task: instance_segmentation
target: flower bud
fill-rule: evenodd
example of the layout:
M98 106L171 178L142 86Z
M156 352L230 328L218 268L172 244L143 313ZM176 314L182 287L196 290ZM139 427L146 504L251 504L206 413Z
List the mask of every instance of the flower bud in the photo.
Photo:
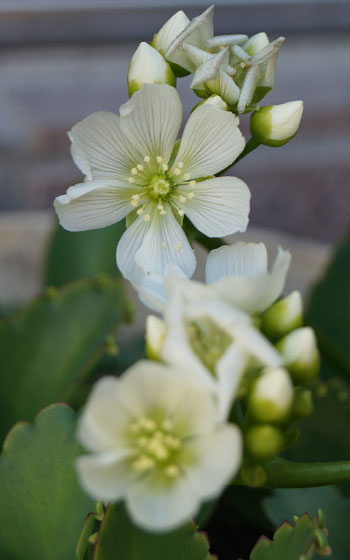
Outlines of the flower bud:
M165 321L153 315L148 315L146 322L146 353L149 359L159 361L162 347L166 334L166 325Z
M250 121L250 129L252 137L260 143L274 147L278 147L287 143L290 139L294 137L298 130L303 111L303 101L292 101L280 105L266 106L259 109L252 114Z
M296 329L277 343L277 348L281 353L284 359L284 365L292 375L293 379L296 383L306 383L313 379L318 374L320 363L320 358L314 332L310 327Z
M162 27L157 34L155 34L152 40L151 45L164 56L171 44L187 26L190 22L190 21L184 12L180 10L173 15ZM173 71L176 76L184 76L190 74L187 70L176 64L169 61L169 63Z
M271 368L264 368L261 376L254 383L249 399L249 403L250 411L257 421L262 422L283 422L288 415L293 398L293 386L288 372L282 368Z
M310 415L313 411L313 405L312 394L310 390L300 389L302 388L297 388L295 391L292 410L293 417L297 419L301 419L306 417Z
M283 446L283 436L279 429L270 425L259 425L251 427L247 432L245 439L247 448L251 455L252 455L259 460L264 461L274 456L280 452Z
M303 314L303 307L301 295L298 291L294 291L288 296L278 301L266 310L262 317L261 329L268 338L273 341L277 341L278 340L293 330L302 326Z
M127 78L128 82L128 90L130 98L134 92L140 89L144 83L160 84L165 83L175 87L176 85L176 79L169 65L158 51L145 42L141 42L134 54L129 65L129 70Z

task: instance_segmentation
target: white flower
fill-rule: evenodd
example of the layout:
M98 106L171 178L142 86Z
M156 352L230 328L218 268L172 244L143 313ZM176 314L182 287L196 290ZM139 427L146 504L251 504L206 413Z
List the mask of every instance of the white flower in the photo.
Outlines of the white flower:
M208 105L197 108L191 115L185 127L177 154L175 144L182 118L181 102L175 89L171 86L145 84L120 110L120 116L106 112L95 113L76 125L70 133L73 159L87 177L87 181L69 188L66 194L56 198L54 205L62 226L69 231L77 231L100 228L117 222L129 214L132 222L120 240L117 251L117 264L124 276L137 286L145 274L153 273L163 275L167 263L177 264L189 277L194 272L195 256L179 223L185 214L204 235L218 237L247 229L250 193L246 184L238 178L226 177L203 179L223 169L237 157L244 147L244 140L238 127L238 119L230 113Z
M128 511L134 522L146 530L157 531L170 530L180 525L195 514L202 501L215 498L236 473L240 465L242 453L241 433L236 426L218 422L216 408L211 396L202 386L195 383L189 371L181 371L153 362L142 361L133 366L119 379L108 377L102 379L94 387L79 423L78 436L80 442L93 454L80 457L77 462L80 481L87 492L96 499L107 501L125 500Z
M273 264L271 272L268 272L267 252L264 243L248 243L238 242L230 246L223 246L210 252L206 264L206 279L212 291L224 301L249 313L262 312L268 307L279 297L283 290L287 273L290 265L291 257L289 252L279 248L277 256Z
M154 37L151 44L155 48L164 56L166 52L170 45L182 31L186 28L190 21L184 12L180 10L173 15L162 27L159 31Z
M295 136L298 130L303 112L303 101L299 100L285 103L280 105L268 106L263 107L252 114L250 121L250 128L252 136L260 143L274 147L282 146Z
M133 55L129 66L129 70L127 78L129 95L131 96L134 92L139 90L144 83L153 84L160 84L165 83L175 87L176 85L176 79L169 65L157 50L145 42L141 42Z

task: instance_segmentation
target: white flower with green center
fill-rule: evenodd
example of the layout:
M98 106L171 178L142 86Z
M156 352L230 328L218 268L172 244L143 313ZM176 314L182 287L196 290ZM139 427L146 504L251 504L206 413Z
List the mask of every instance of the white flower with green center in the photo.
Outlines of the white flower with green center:
M71 232L106 227L128 216L129 226L119 242L117 253L117 264L124 276L137 286L145 274L163 274L168 263L175 263L190 277L195 267L195 256L180 224L185 214L201 232L210 237L218 237L247 229L251 193L243 180L233 177L212 177L234 161L244 148L245 142L238 127L238 118L209 104L198 107L191 115L186 125L179 146L176 140L183 116L179 95L172 86L145 84L120 110L120 116L106 112L95 113L76 125L70 133L73 159L87 177L85 182L69 188L66 194L55 198L55 208L62 226Z
M125 500L128 511L134 522L146 530L161 531L173 529L192 517L197 511L201 502L216 497L236 473L240 465L242 454L241 433L235 425L218 422L216 407L211 394L193 380L190 371L178 370L149 361L142 361L133 366L119 379L108 377L102 379L95 386L86 405L79 423L78 436L80 442L93 454L80 457L76 462L82 487L95 499L107 501Z

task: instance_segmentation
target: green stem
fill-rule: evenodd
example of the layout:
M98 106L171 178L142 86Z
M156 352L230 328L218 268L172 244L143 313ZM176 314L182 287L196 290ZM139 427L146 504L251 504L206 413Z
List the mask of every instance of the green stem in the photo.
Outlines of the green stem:
M216 176L219 176L226 172L229 169L248 154L257 148L260 144L258 141L253 138L250 138L246 145L244 149L234 162L227 167L225 169L218 173L216 173Z
M267 479L264 485L267 488L298 488L322 486L335 484L350 483L350 461L326 462L305 463L289 461L277 457L263 464L267 475Z

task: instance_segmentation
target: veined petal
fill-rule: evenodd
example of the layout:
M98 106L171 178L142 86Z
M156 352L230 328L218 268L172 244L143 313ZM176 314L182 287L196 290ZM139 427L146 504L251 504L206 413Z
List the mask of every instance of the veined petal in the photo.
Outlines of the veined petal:
M164 55L170 45L189 23L190 21L184 12L180 10L173 15L161 28L152 41L152 45Z
M223 67L228 64L229 56L229 52L228 48L225 48L218 53L210 57L206 60L200 64L195 73L190 87L193 89L203 84L209 80L214 80L217 76L221 67Z
M240 93L240 88L236 84L232 78L224 70L219 70L217 78L206 83L206 85L209 90L218 95L229 105L234 105L237 101L239 97Z
M176 265L170 264L166 267L164 275L152 274L145 276L139 288L139 297L144 304L152 310L164 313L168 302L170 293L171 293L180 280L186 279L188 278L182 270Z
M131 203L132 192L129 186L106 180L97 181L97 180L75 185L69 188L66 194L57 197L54 202L54 206L59 218L60 223L67 231L81 231L102 228L116 223L126 216L132 210Z
M193 274L196 264L194 253L182 229L176 220L169 204L164 204L165 215L160 215L156 208L152 212L150 225L140 247L135 256L135 260L140 268L147 274L156 274L163 275L168 264L172 263L178 266L189 278Z
M260 275L266 273L268 261L266 248L263 243L252 243L236 242L235 244L222 246L209 252L206 264L206 283L210 284L227 276L236 276L251 277Z
M141 215L128 227L122 236L118 244L116 253L117 265L124 277L131 282L137 290L145 274L141 267L138 264L135 259L135 255L140 248L144 238L150 226L150 222L145 222L143 215Z
M129 101L120 107L121 125L123 132L131 144L135 146L142 155L141 164L144 156L161 156L166 163L169 161L174 144L180 128L182 117L182 108L180 98L175 88L165 84L144 84L141 89L135 93Z
M191 115L186 124L176 159L173 166L175 168L179 161L183 163L182 171L183 175L188 173L192 179L212 175L222 170L234 161L244 148L245 141L238 127L239 119L230 112L220 110L211 105L206 104L198 107Z
M133 146L127 139L121 130L120 121L119 117L112 112L100 112L94 113L75 125L69 133L69 137L72 143L72 155L75 162L84 174L93 179L119 179L126 180L130 175L130 170L141 157Z
M241 231L245 231L248 223L248 218L250 207L250 191L246 184L241 180L235 177L220 177L202 181L197 183L193 190L194 195L192 199L187 199L185 203L179 202L178 204L199 231L210 237L219 237Z
M202 498L207 499L214 498L233 477L236 474L241 463L243 449L241 433L237 426L230 424L222 427L215 431L213 435L203 439L199 450L201 458L196 466L188 470L188 474L193 488Z
M118 451L113 451L98 455L82 456L76 460L76 465L79 475L80 482L85 490L97 500L112 501L116 501L124 496L132 479L133 474L127 461L120 459Z

